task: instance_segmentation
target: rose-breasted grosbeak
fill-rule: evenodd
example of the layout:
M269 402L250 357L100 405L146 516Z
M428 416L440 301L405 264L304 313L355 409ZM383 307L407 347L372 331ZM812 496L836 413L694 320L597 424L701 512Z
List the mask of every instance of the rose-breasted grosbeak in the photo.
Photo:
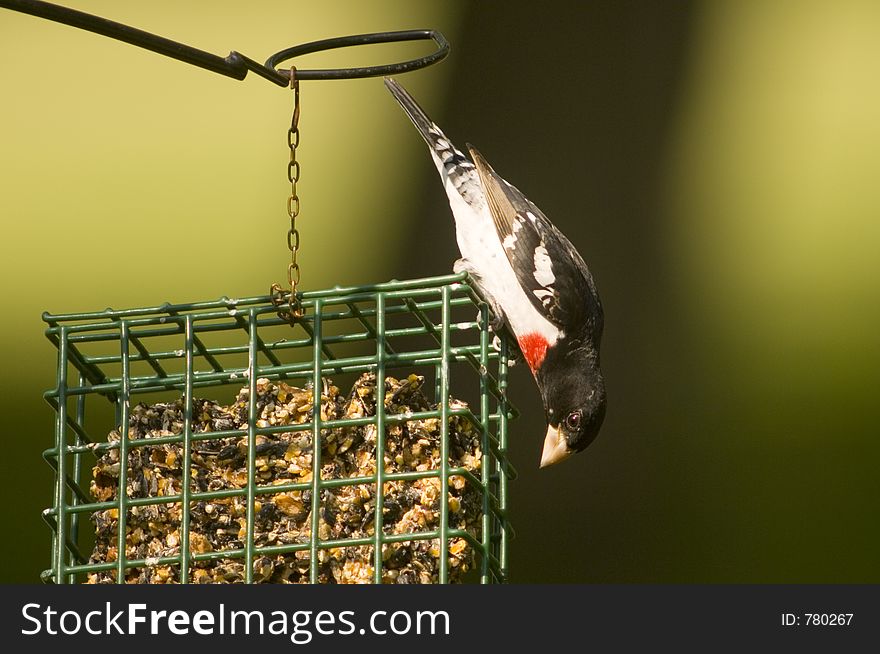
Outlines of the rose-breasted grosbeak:
M386 78L384 82L423 136L442 179L455 218L457 242L463 258L456 262L455 271L466 270L494 314L496 331L502 324L513 334L541 392L548 426L540 467L550 466L587 447L595 439L604 418L606 405L605 386L599 363L599 349L603 325L603 311L594 282L583 259L570 242L524 194L496 174L479 152L468 144L473 163L458 151L409 94L394 79Z

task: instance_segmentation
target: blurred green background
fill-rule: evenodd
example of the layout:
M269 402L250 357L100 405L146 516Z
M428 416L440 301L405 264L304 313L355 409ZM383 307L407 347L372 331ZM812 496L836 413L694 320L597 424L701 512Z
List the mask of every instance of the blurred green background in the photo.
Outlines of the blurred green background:
M377 1L146 3L70 0L66 4L223 55L234 48L258 60L291 44L344 34L423 27L439 28L454 46L446 63L401 79L454 140L475 143L501 174L525 191L578 246L596 277L607 313L603 361L610 407L602 434L590 450L558 467L537 471L544 416L528 370L514 370L514 401L524 414L512 431L512 456L521 476L513 485L512 578L518 582L880 582L880 420L877 397L880 381L880 4L874 1L495 3ZM0 9L0 214L3 220L0 260L6 306L0 345L3 439L2 582L33 582L49 562L50 534L38 515L51 501L52 476L39 454L53 442L53 413L40 397L54 382L55 350L44 337L40 314L260 294L285 275L286 136L291 94L253 75L241 83L79 30ZM449 208L423 145L379 80L302 82L302 284L310 288L444 274L457 256ZM365 48L304 58L302 66L372 64L426 52L424 43Z

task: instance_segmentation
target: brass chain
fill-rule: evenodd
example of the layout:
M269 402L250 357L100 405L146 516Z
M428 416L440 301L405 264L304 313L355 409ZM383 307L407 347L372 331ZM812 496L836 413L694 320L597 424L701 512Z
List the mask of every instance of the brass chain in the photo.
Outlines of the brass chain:
M290 225L287 235L287 244L291 256L287 274L289 294L285 304L284 299L285 292L278 283L271 286L272 302L279 308L278 315L292 325L305 313L297 295L297 288L300 281L300 267L297 259L300 246L300 235L297 227L296 220L300 213L300 199L297 192L297 185L300 175L300 165L295 154L300 141L299 120L300 112L299 81L296 77L296 70L293 66L290 71L290 85L294 93L294 106L291 123L288 133L289 160L287 170L287 176L290 183L290 194L287 201L287 211L290 221Z

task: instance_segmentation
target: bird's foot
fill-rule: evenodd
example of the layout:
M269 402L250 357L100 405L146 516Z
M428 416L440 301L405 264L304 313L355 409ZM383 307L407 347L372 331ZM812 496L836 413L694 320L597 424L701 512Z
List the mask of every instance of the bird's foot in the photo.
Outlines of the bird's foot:
M468 261L464 258L460 258L453 263L453 271L457 274L464 272L468 273L471 279L472 285L480 297L489 307L489 329L495 333L500 333L505 325L505 317L501 305L488 293L482 285L480 276ZM479 312L476 319L477 324L482 324L482 318Z
M522 355L518 347L508 347L507 357L507 363L508 367L513 367L523 360ZM501 353L501 338L495 333L491 346L497 352Z
M505 317L501 309L500 305L494 302L488 302L490 315L489 329L497 335L505 328Z
M498 334L502 332L505 327L505 320L502 313L500 313L500 309L495 309L491 303L487 302L486 303L489 309L488 324L488 330L494 334ZM483 320L482 312L480 309L475 318L475 322L479 325L481 325Z
M467 272L470 276L474 288L488 307L489 319L488 329L493 335L492 346L495 351L501 352L501 343L499 335L506 329L506 317L500 304L483 288L479 275L466 259L460 258L454 263L453 268L455 273ZM518 348L508 346L508 365L513 366L522 359ZM483 325L483 313L482 308L477 314L475 321L478 325Z

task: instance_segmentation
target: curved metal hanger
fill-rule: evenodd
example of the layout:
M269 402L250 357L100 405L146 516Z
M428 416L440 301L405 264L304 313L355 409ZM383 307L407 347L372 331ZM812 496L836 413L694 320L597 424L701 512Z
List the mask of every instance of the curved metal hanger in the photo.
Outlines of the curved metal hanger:
M234 50L225 58L130 26L72 9L37 0L0 0L1 7L47 19L113 38L238 80L243 80L250 71L280 86L288 86L290 82L290 70L276 70L277 64L305 54L360 45L421 40L432 40L438 48L432 53L420 58L392 64L335 69L297 70L296 75L300 80L349 79L398 74L427 67L442 60L448 55L450 47L444 36L438 30L424 29L384 32L336 37L289 47L271 55L264 65Z

